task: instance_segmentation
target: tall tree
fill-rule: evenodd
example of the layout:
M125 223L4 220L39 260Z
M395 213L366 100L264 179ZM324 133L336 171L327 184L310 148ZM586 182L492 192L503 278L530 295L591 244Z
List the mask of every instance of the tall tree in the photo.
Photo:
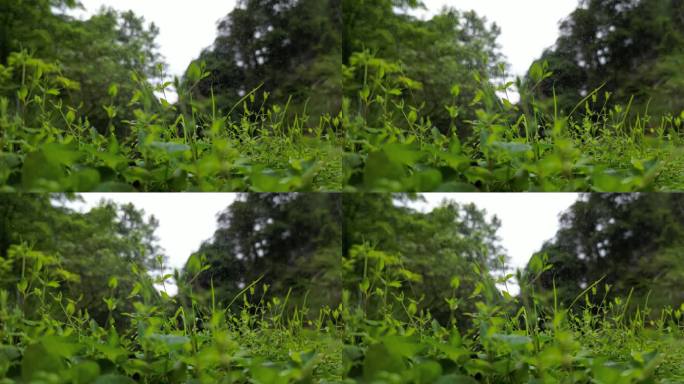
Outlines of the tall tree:
M111 9L104 8L97 14L86 20L80 20L68 15L79 4L73 0L48 0L12 1L2 0L0 4L0 65L7 65L13 52L25 51L32 57L55 67L53 76L69 80L71 85L60 92L59 97L68 105L73 107L99 131L105 134L111 122L119 135L124 136L129 133L125 121L134 120L133 108L128 107L140 86L130 79L133 72L140 78L154 77L156 65L162 64L155 43L158 30L153 24L148 26L143 19L129 11L120 13ZM41 71L40 75L26 72L26 68L14 71L13 77L9 83L0 82L0 93L13 98L31 75L35 81L41 81L45 71ZM106 112L103 106L111 106L114 113ZM115 89L109 86L116 85Z
M429 310L435 318L445 323L453 316L452 310L443 300L451 292L455 298L470 296L477 285L484 281L492 282L490 273L502 267L501 259L503 252L499 244L497 233L500 223L497 218L487 219L485 212L471 204L461 205L454 202L445 201L439 207L424 213L405 206L407 197L397 196L399 201L394 200L394 196L386 194L349 194L344 196L343 253L345 269L345 286L353 294L358 294L358 285L363 283L371 268L393 269L402 284L400 289L410 297L421 299L418 309ZM465 313L473 309L464 305L456 309L459 315L457 321L466 322ZM382 254L373 254L374 250ZM378 255L386 255L384 259Z
M470 131L466 122L475 118L474 110L461 109L456 117L444 107L469 105L480 91L490 80L502 75L499 67L504 64L496 42L501 30L472 11L462 12L452 8L444 8L440 14L428 20L422 20L410 15L409 11L420 6L420 2L389 0L378 1L344 0L343 62L346 67L345 96L352 100L359 100L358 94L375 81L386 81L389 76L397 77L402 99L412 106L421 108L422 115L428 117L442 132L457 131L464 136ZM390 71L386 68L378 69L376 78L369 79L368 60L355 59L354 55L367 50L376 58L390 63L399 68ZM404 117L400 116L396 123L400 125ZM379 120L373 124L382 124ZM382 118L388 119L385 113Z
M132 310L131 302L124 299L129 295L137 281L137 277L131 273L131 268L136 267L141 273L156 268L154 261L161 253L154 236L157 225L155 218L145 219L143 213L131 205L118 206L110 202L105 202L85 213L77 212L63 206L64 198L60 196L5 194L0 196L0 263L8 269L0 271L0 285L11 292L17 290L17 285L27 271L26 256L33 254L28 251L11 251L17 247L24 246L60 266L59 271L66 277L60 287L66 297L78 299L74 308L88 311L92 318L104 325L110 313L102 300L106 297L113 297L118 301L117 306L124 312ZM113 277L119 282L113 287L109 283ZM36 268L40 268L41 261L36 261Z
M636 99L635 107L644 107L652 99L650 111L657 113L673 112L678 114L683 107L680 88L675 86L683 81L681 73L676 69L681 62L684 49L684 2L678 0L582 0L577 8L560 26L561 35L554 46L544 52L541 59L549 62L553 76L546 80L540 90L543 96L551 98L555 89L561 107L568 111L584 96L602 86L601 95L606 91L613 93L613 101L626 104L633 95Z
M336 114L341 102L340 83L340 34L341 12L339 0L240 0L234 10L219 23L217 37L212 47L201 53L199 60L205 62L211 75L200 83L197 92L200 97L208 98L214 94L219 108L226 112L245 95L262 85L256 96L257 100L261 100L262 91L270 92L269 100L284 105L292 98L290 107L300 113L308 106L307 112L313 115L327 113Z
M198 288L208 290L213 284L218 300L224 303L231 301L236 294L253 282L261 278L260 283L270 285L269 294L284 297L292 289L292 302L300 302L309 294L308 303L314 306L329 305L333 306L340 300L340 223L341 217L340 196L336 194L245 194L218 215L218 227L212 239L202 245L197 253L205 258L210 269L200 274L196 281Z
M679 304L672 294L683 298L680 292L668 285L684 272L683 244L684 228L684 196L673 194L590 194L584 196L561 216L561 227L554 238L542 247L541 252L547 254L554 267L542 275L541 283L543 288L551 290L555 284L558 289L560 300L573 300L582 290L601 279L603 284L611 284L611 295L627 297L631 289L635 290L635 302L645 298L650 290L659 293L650 303L667 304Z

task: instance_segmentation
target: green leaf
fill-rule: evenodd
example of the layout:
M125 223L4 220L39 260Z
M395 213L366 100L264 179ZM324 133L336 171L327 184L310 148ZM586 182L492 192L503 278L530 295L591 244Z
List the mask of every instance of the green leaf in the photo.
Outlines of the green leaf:
M440 364L434 361L425 361L417 364L412 367L413 378L415 383L422 384L433 384L441 376L442 372L442 368Z
M101 376L96 380L95 380L94 384L135 384L135 381L127 377L119 375L113 374L109 374Z
M542 65L539 61L535 62L534 62L530 68L529 73L530 79L535 83L537 83L543 80L544 72Z
M383 344L374 344L367 349L363 364L363 376L366 381L371 382L382 372L399 373L405 370L406 366L399 355L390 352L390 350Z
M201 264L201 260L199 254L192 254L189 258L186 264L185 268L187 272L190 276L193 276L201 271L202 266Z
M166 346L170 350L178 350L183 348L183 346L190 342L189 338L184 336L163 334L153 334L149 336L148 335L148 339L162 344Z
M479 384L478 381L468 376L462 375L453 374L449 374L441 377L433 383L438 384Z
M453 85L450 91L451 95L454 97L458 97L460 95L461 91L461 89L459 85L457 84L455 85Z
M46 155L41 150L27 155L23 163L21 175L23 188L27 190L40 189L44 189L45 181L52 181L57 182L64 176L64 172L58 163L49 161Z
M160 149L170 154L174 154L186 152L191 150L190 146L181 143L167 142L163 142L155 141L149 144L150 148Z
M192 83L199 81L201 76L201 69L197 62L192 62L189 66L187 71L186 73L186 77L189 82Z
M387 336L382 339L384 344L392 354L395 354L399 356L408 358L416 355L426 347L411 338L403 336Z
M359 288L363 293L367 293L370 286L370 280L369 282L368 278L364 278L360 284L359 283Z
M406 176L406 172L403 167L399 164L390 160L390 159L384 151L371 153L367 158L364 171L364 183L370 188L380 187L385 180L400 180Z
M394 143L392 144L388 144L383 147L383 150L387 156L389 160L395 163L407 165L411 165L417 163L421 158L425 156L424 154L412 145L404 144Z
M117 288L118 284L118 280L117 277L113 276L111 276L108 282L108 286L110 289L114 289Z
M540 255L541 254L534 254L528 263L528 267L531 273L536 275L537 274L541 273L543 269L543 261Z
M82 361L72 366L69 370L69 374L72 379L74 384L88 384L93 382L97 379L100 374L100 368L98 364L92 361Z
M97 187L100 182L100 175L98 171L93 169L83 169L72 173L69 177L69 182L71 186L74 191L84 192L91 191Z
M458 289L460 285L460 278L457 276L453 276L450 282L450 284L451 288L456 289Z
M65 116L65 117L67 124L70 124L75 120L76 116L74 111L70 109L71 110L68 110Z
M509 142L505 142L495 141L490 144L492 147L500 149L505 151L511 154L516 154L525 153L532 150L532 148L530 145L523 143Z
M39 373L53 373L58 374L64 367L63 361L58 354L50 353L42 343L37 343L29 346L25 350L21 365L22 379L27 383L32 381L34 377L38 377Z
M117 84L113 83L109 86L108 91L108 93L110 97L116 97L118 93L118 88Z

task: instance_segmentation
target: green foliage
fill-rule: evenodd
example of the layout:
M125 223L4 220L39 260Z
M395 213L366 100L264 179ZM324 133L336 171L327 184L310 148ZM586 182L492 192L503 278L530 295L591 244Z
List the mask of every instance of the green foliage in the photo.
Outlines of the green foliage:
M370 246L353 246L343 260L344 264L353 263L360 251L366 255L364 280L360 285L345 284L343 318L345 327L343 357L344 374L348 382L375 383L661 383L677 382L682 379L680 348L684 334L682 309L665 308L655 320L647 320L643 315L651 310L647 307L628 310L624 300L617 297L607 301L598 290L587 290L568 306L557 302L547 305L546 295L536 290L535 282L547 271L554 271L541 256L535 257L529 270L495 279L498 283L519 285L521 292L517 297L499 291L488 275L475 276L475 285L450 298L445 289L440 297L449 304L458 299L454 312L471 320L467 325L437 321L431 308L421 308L415 304L427 298L418 290L401 288L395 281L414 285L413 281L420 281L420 273L408 281L405 277L411 273L397 267L396 257ZM366 299L372 296L383 297L368 307ZM451 286L460 287L459 280L454 279ZM470 263L472 268L479 269L479 264ZM413 255L406 254L402 258L410 259Z
M234 293L230 304L213 300L231 293L211 290L212 301L198 300L193 282L212 267L202 260L192 257L184 273L193 277L189 284L179 270L169 274L154 273L149 258L164 272L163 257L154 253L153 234L156 221L142 221L142 213L130 205L118 207L111 203L104 203L86 213L79 213L63 207L63 196L6 194L1 200L0 255L0 379L4 383L217 383L311 383L320 380L335 381L341 377L341 345L338 326L341 308L318 301L316 309L309 310L299 290L283 298L272 294L284 290L275 280L272 285L251 283L248 289ZM266 202L293 203L299 211L310 197L262 195L261 199L237 202L233 211L249 216L249 203L257 211L268 208ZM339 230L339 222L330 222L311 243L330 241ZM329 201L321 198L312 215L325 216L326 205L335 206L334 194ZM173 281L177 284L178 295L155 289ZM218 290L226 277L216 273ZM305 244L300 244L299 252L310 252ZM290 207L289 216L303 214ZM277 228L284 224L277 214ZM295 246L284 241L278 247ZM316 266L315 258L309 257L307 261Z
M557 299L567 303L594 281L599 281L609 287L605 293L608 298L629 296L632 304L644 306L647 302L656 313L668 306L684 300L679 289L675 288L684 271L682 264L682 236L684 232L684 196L676 194L587 194L561 216L561 226L554 239L544 244L540 252L546 254L550 263L555 266L553 270L544 273L540 281L540 287L548 291L556 287L558 292Z
M539 284L556 271L548 254L534 254L526 270L505 275L505 258L498 257L495 220L487 221L483 210L447 202L427 213L405 207L417 197L408 195L351 195L342 197L318 195L250 195L220 214L225 223L209 245L221 238L226 255L245 246L262 247L285 278L290 271L277 247L305 254L308 247L325 245L339 234L339 222L332 219L331 207L342 205L341 302L312 309L294 289L282 298L285 286L251 281L231 298L225 290L235 276L225 276L217 259L193 255L182 272L152 277L143 266L122 256L119 263L130 267L131 275L98 276L103 287L88 293L105 303L109 318L100 322L75 305L86 292L65 290L65 284L78 282L75 274L65 273L70 258L45 247L44 234L54 231L67 238L83 234L84 228L63 225L59 217L101 216L113 207L103 205L84 215L51 206L47 198L27 198L7 211L21 218L33 211L34 218L12 221L35 246L12 239L0 262L0 377L6 383L311 383L315 382L378 383L673 383L684 379L682 344L684 337L684 297L673 295L663 300L658 311L644 303L633 305L634 296L608 295L613 286L594 280L568 303L556 287L545 289ZM610 205L645 198L640 195L597 195L593 209L604 213L613 209L616 227L607 231L616 235L634 219L658 215L670 222L662 202L681 210L676 198L656 197L649 213ZM124 244L139 242L142 229L133 224L136 210L129 207L114 216L124 221L104 230L118 239L98 239ZM664 243L679 237L677 226L659 236L652 220L642 220L644 231ZM279 242L286 220L297 224L303 234L296 242ZM663 270L681 264L680 254L673 248L661 253ZM662 297L682 286L673 274L665 285L651 285ZM208 289L210 300L204 300L195 281L212 275ZM177 296L153 288L173 279L178 284ZM302 280L315 279L305 265L299 265ZM499 287L518 285L520 292L516 297ZM9 273L20 260L23 267L20 273ZM273 277L273 270L265 263L259 266ZM36 210L48 216L35 221ZM302 212L310 200L312 212ZM619 266L605 266L610 271L619 271ZM83 256L91 264L102 262ZM245 270L246 276L254 276L254 270ZM125 324L111 321L125 317Z
M371 315L377 310L386 310L398 316L408 308L412 312L423 310L429 311L441 322L456 321L455 310L468 312L475 308L466 306L461 297L484 281L489 272L500 270L505 260L496 233L500 224L497 218L488 220L483 212L473 205L461 205L446 201L439 207L428 213L422 213L412 209L395 206L391 194L346 194L343 198L343 267L345 287L353 294L350 299L355 302L362 302L364 310ZM414 299L405 307L392 307L389 303L393 293L403 296L407 295ZM445 304L444 297L447 292L451 293Z
M343 102L343 124L345 128L344 182L346 191L404 192L543 191L576 191L619 192L679 189L682 184L682 119L664 115L659 121L645 115L632 121L629 117L629 108L601 106L597 90L579 103L574 111L563 116L558 110L549 113L534 97L534 89L551 75L547 65L538 64L533 67L533 80L518 80L517 87L521 93L521 101L516 105L497 95L508 90L512 83L496 86L481 77L478 90L466 105L455 101L444 106L454 121L464 109L474 110L475 118L464 123L466 129L453 125L446 131L419 108L408 104L406 94L419 87L418 83L406 76L399 64L377 57L366 51L352 54L345 76L351 80L362 73L364 80L359 92ZM449 92L460 96L461 88L457 82ZM465 130L473 133L463 138L458 134ZM584 114L574 114L579 108Z
M479 92L481 80L501 76L502 61L496 43L500 30L495 24L487 25L486 19L481 18L473 12L460 12L452 8L446 8L437 16L424 22L406 14L394 12L398 6L416 7L416 1L374 1L344 0L343 60L344 96L350 98L352 118L358 110L369 120L369 124L378 127L394 124L404 128L406 122L396 115L394 119L386 114L371 114L367 107L368 97L356 97L371 91L372 98L402 95L400 104L418 106L442 132L455 131L462 137L470 134L461 123L475 117L475 109L462 109L456 117L443 108L445 103L466 104ZM373 92L376 82L382 81L385 74L389 75L401 71L397 84L388 88L389 94ZM364 68L366 63L374 60L365 55L361 57L360 52L368 52L390 64L386 67ZM459 92L454 92L454 84L459 86ZM457 130L453 123L459 123ZM370 75L376 73L377 77Z
M60 95L79 84L64 77L58 67L24 53L12 53L7 67L0 67L0 71L25 74L18 88L8 79L8 86L16 88L0 99L0 172L0 182L4 191L127 191L220 191L249 190L254 191L339 190L340 161L335 130L339 120L323 116L315 127L296 117L288 119L281 107L258 105L253 98L248 97L234 107L244 111L238 120L216 115L216 110L197 106L173 105L154 96L155 92L164 93L171 84L150 85L143 77L132 75L137 89L126 106L134 112L135 118L121 123L115 121L120 109L114 102L103 106L109 117L107 133L102 133L92 125L86 112L74 107L64 105ZM208 75L199 65L194 85ZM113 97L122 92L115 83L106 90ZM124 127L129 135L117 137L118 127ZM177 83L177 88L183 99L186 94Z
M218 23L218 35L212 47L201 53L199 60L206 62L211 75L199 83L195 91L198 99L208 99L215 96L219 110L226 112L248 92L260 86L270 95L263 97L287 107L289 112L314 116L339 113L341 99L340 54L340 0L241 0L233 11ZM191 78L191 65L185 78Z
M75 298L52 294L39 276L29 276L28 284L43 294L36 308L42 316L34 316L18 304L8 301L8 291L0 289L0 376L4 383L85 383L120 384L141 382L170 383L246 383L251 382L268 384L287 383L311 383L315 378L332 381L340 377L340 354L341 347L330 308L324 308L316 321L304 322L298 315L282 317L282 308L277 299L266 301L248 293L240 294L242 306L233 310L218 310L195 301L182 303L180 299L158 294L152 286L153 281L147 274L138 274L135 289L123 294L133 307L125 313L119 306L110 309L114 316L124 315L130 319L129 327L102 326L88 317L87 312L70 309L69 302ZM103 292L99 292L105 301L120 299ZM46 265L47 274L51 274L55 265ZM192 288L182 285L178 289L187 293ZM59 308L52 313L44 308Z
M3 29L0 33L0 65L6 65L14 52L30 51L32 57L40 59L54 66L66 78L70 79L70 86L60 89L59 99L65 105L79 109L82 115L86 116L91 124L103 134L112 120L116 123L116 134L123 136L129 133L121 122L135 118L133 109L123 108L136 91L136 84L130 81L130 73L134 72L144 76L152 76L155 66L161 65L154 41L159 31L154 25L147 26L143 20L130 12L119 13L111 9L104 8L97 14L86 20L79 20L67 15L77 2L73 1L3 1L0 6ZM25 72L15 69L13 83L3 85L3 95L14 95L15 90L26 85ZM115 105L119 107L115 117L104 110L102 105ZM111 83L120 84L119 92L112 94L108 90Z
M557 94L559 107L569 112L578 98L583 97L600 86L612 93L614 102L633 105L633 109L642 113L646 110L655 115L678 114L684 107L681 96L681 87L676 87L682 80L681 72L674 69L681 62L684 45L684 31L683 24L684 4L677 0L614 0L610 1L586 0L561 24L561 34L554 47L544 52L541 59L549 62L554 75L539 88L539 94L548 99Z
M337 194L244 194L218 215L218 227L211 240L205 242L186 264L184 274L196 289L196 293L212 294L212 300L222 305L228 305L236 295L255 281L268 287L268 297L288 297L291 306L301 306L304 300L315 315L317 309L327 305L334 307L340 300L341 233L340 229L342 197ZM209 269L203 270L199 267L203 261Z
M47 299L45 291L36 291L37 287L30 282L36 282L58 295L68 297L64 304L73 312L87 313L89 317L103 324L110 319L111 307L115 305L123 311L132 310L131 304L123 300L124 292L130 292L134 288L136 271L158 269L157 258L160 254L154 238L154 232L158 224L154 219L145 220L141 212L131 205L117 206L111 203L105 203L83 214L53 205L50 195L1 194L0 199L0 264L0 286L11 293L12 301L21 306L28 315L38 308L48 314L60 309L41 304ZM107 292L120 298L108 303L103 302L102 295ZM125 318L121 316L111 320L124 323Z

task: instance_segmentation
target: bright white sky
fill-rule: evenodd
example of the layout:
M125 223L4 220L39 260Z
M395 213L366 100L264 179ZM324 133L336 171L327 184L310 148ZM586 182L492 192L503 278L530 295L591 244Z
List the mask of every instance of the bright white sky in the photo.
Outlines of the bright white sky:
M570 14L578 6L578 0L433 0L422 0L429 11L420 11L417 15L428 16L436 14L446 5L461 10L474 10L481 16L485 16L489 22L495 22L502 30L498 41L507 60L511 65L510 71L512 75L524 75L533 61L541 56L543 50L553 45L559 35L559 22Z

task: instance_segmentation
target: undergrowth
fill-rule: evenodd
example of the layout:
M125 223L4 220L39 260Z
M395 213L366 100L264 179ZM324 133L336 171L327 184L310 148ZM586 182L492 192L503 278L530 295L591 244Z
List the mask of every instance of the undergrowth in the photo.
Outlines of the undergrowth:
M0 190L5 192L20 191L46 192L176 191L314 191L341 190L341 153L338 143L339 118L335 116L293 116L286 106L268 104L268 92L251 91L227 112L220 114L214 100L199 102L192 99L192 88L209 75L200 64L192 64L184 81L152 83L133 72L130 79L138 88L124 110L113 102L120 91L115 83L108 90L112 104L102 106L109 119L108 126L94 127L78 106L64 104L62 96L80 87L78 83L62 76L59 67L21 52L11 54L6 67L0 65L0 89L5 96L0 98ZM166 92L172 85L178 91L180 103L172 104L166 100ZM124 119L119 117L131 112L134 118Z
M350 269L357 263L364 264L365 274L354 279L359 284L345 293L345 327L344 366L348 382L375 383L673 383L684 381L682 366L684 339L684 303L679 309L665 308L659 313L653 313L647 308L630 305L630 299L607 298L611 287L596 282L580 293L572 303L560 304L554 292L539 292L535 284L541 273L552 268L540 254L534 257L529 272L519 272L494 279L478 266L473 264L473 272L482 276L468 297L444 296L444 304L453 313L449 323L439 323L421 304L421 299L406 293L419 278L406 273L396 258L366 246L358 246L346 262ZM519 285L520 295L512 296L498 288L515 282ZM454 292L459 288L460 280L456 275L452 281Z
M327 382L338 381L341 376L341 344L335 321L341 309L324 307L314 314L289 306L286 300L264 297L268 287L253 284L246 288L228 305L220 306L213 300L200 300L189 284L195 277L174 275L180 292L174 296L155 290L154 284L162 285L174 276L168 275L152 278L145 272L132 268L131 273L139 278L127 298L113 296L118 284L116 277L109 280L110 291L101 297L111 314L105 324L100 324L90 317L87 308L79 307L79 298L63 296L59 291L60 284L74 283L76 277L65 274L54 258L23 245L11 248L11 258L3 261L5 267L13 261L26 266L15 289L0 292L0 383L95 383L99 384L150 383L254 383ZM129 312L119 309L126 302L132 303L133 310ZM200 265L195 275L207 268Z
M246 287L228 304L215 303L213 290L202 296L191 290L193 275L209 268L198 263L186 276L166 275L153 278L143 271L132 269L139 281L126 298L102 293L111 315L105 323L97 323L78 303L78 298L63 297L58 288L75 280L49 257L22 244L11 248L12 260L26 266L13 289L0 291L0 376L3 383L350 383L674 383L684 381L684 306L653 311L646 306L633 306L630 298L609 298L610 286L596 282L577 295L571 303L559 303L554 292L540 292L535 284L541 273L551 268L539 254L532 259L530 270L496 278L474 263L471 270L480 277L469 295L455 296L462 281L457 275L451 280L452 293L444 292L444 305L451 313L449 320L439 322L421 304L422 298L410 295L410 285L420 281L420 276L404 269L400 260L366 245L357 245L343 261L345 272L342 304L316 310L288 305L288 298L268 297L268 286L256 282ZM173 278L179 283L179 293L173 297L153 287ZM497 288L517 281L521 294L513 296ZM120 311L123 301L132 303L133 311ZM112 292L117 288L117 279L108 281ZM361 265L364 273L348 275Z
M493 86L490 79L475 78L481 85L469 105L455 105L446 100L444 106L453 121L450 125L437 127L421 112L421 106L410 105L411 94L423 88L422 84L403 75L401 65L383 60L366 51L355 53L343 71L349 85L343 102L345 134L344 179L346 191L404 192L409 191L469 192L480 191L574 191L619 192L681 189L684 185L684 145L684 111L660 118L649 116L648 111L635 111L631 104L626 106L612 105L610 93L597 89L587 94L572 111L562 114L556 104L535 99L535 89L552 76L545 64L535 64L528 78ZM508 93L514 89L519 91L520 101L512 104ZM461 94L457 83L450 91L455 100Z

